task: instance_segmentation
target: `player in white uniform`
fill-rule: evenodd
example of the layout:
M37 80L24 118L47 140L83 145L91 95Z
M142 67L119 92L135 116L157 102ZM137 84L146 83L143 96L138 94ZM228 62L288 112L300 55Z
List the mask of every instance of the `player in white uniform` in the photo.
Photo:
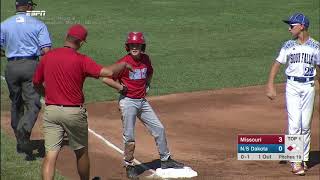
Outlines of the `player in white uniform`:
M283 21L289 25L289 32L292 34L293 40L289 40L284 43L278 55L272 66L269 76L266 95L272 100L276 97L276 90L274 86L274 80L279 70L281 64L288 64L285 72L287 76L286 91L286 101L288 116L288 134L293 135L304 135L304 153L303 162L291 162L292 172L297 175L304 175L307 170L307 162L309 161L309 157L311 134L311 122L314 105L315 95L315 85L316 65L320 66L319 44L320 43L310 37L308 32L309 22L308 18L301 13L296 13L287 20Z

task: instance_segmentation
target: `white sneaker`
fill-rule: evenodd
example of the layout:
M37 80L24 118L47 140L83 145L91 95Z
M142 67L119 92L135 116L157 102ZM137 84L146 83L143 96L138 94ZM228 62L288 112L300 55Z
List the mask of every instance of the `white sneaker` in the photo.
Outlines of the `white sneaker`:
M304 176L305 174L305 172L301 162L292 162L291 165L292 169L292 173L296 175Z

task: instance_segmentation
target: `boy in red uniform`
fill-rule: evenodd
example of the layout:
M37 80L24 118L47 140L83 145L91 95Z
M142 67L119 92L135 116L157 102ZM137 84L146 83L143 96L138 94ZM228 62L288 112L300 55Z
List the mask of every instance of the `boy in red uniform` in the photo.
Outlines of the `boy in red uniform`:
M124 161L128 178L134 178L138 176L133 164L135 145L135 128L136 116L140 119L143 124L147 127L149 131L155 139L161 161L161 169L172 168L184 168L183 164L172 159L167 145L165 130L163 126L145 97L150 84L153 72L153 68L148 55L144 53L146 46L143 34L140 32L130 32L125 45L128 54L119 60L117 63L127 63L132 66L132 71L124 70L115 76L113 76L113 80L118 80L126 89L120 92L119 105L122 116L123 129L124 151ZM109 85L112 80L108 78L104 78L103 81ZM115 86L116 89L120 89Z

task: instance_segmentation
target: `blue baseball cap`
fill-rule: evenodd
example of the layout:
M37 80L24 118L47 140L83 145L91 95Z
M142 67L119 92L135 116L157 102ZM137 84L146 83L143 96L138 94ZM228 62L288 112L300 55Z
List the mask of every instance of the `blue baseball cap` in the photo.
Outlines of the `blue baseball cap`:
M309 20L304 14L300 13L297 13L293 14L288 20L284 20L282 21L290 25L292 24L296 24L298 23L304 25L307 29L309 26Z

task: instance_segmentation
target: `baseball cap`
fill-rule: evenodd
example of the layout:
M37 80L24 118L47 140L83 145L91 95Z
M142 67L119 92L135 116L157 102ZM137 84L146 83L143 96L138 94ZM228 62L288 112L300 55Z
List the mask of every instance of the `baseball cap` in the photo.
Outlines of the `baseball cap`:
M36 6L38 5L31 0L16 0L16 6L22 6L27 5Z
M74 24L76 25L72 25L68 30L67 36L68 35L69 35L78 39L82 41L86 42L86 38L88 33L85 27L80 24Z
M290 25L290 24L294 24L298 23L304 25L307 29L309 26L309 20L304 14L300 13L296 13L294 14L287 20L283 20L283 22L284 22Z

